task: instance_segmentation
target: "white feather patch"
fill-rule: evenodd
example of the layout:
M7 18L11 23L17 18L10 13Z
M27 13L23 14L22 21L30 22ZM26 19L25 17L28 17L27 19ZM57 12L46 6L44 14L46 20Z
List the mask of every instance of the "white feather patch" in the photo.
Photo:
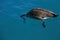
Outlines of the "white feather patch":
M41 19L48 19L50 17L43 17L45 18L39 17Z
M50 17L45 17L42 19L48 19Z

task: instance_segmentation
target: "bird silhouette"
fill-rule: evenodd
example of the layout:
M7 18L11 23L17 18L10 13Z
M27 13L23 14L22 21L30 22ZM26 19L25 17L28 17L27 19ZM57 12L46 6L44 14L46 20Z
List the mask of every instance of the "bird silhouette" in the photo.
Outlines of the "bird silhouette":
M49 18L53 18L58 16L58 15L51 11L40 8L35 8L31 9L28 13L27 11L27 14L23 14L19 17L23 18L23 22L25 23L26 22L25 19L26 21L25 17L33 18L34 19L41 20L42 22L43 27L45 28L46 27L45 23L45 19Z

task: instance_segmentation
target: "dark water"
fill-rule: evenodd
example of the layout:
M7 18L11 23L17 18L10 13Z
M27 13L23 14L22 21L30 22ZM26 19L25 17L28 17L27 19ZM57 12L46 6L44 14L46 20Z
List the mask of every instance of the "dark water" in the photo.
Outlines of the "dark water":
M42 8L53 11L54 12L59 15L60 15L60 1L58 0L0 0L0 40L60 40L60 16L56 17L58 18L50 19L46 20L46 23L47 27L45 28L42 27L41 22L41 21L33 19L27 18L26 17L26 22L24 25L23 21L19 16L26 13L33 8Z

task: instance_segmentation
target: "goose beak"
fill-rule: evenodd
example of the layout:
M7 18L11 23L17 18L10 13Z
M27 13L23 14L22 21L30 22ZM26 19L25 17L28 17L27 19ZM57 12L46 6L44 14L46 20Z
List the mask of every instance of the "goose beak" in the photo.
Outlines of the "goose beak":
M53 17L58 17L58 15L57 14L53 14Z
M58 15L54 15L54 17L58 17Z

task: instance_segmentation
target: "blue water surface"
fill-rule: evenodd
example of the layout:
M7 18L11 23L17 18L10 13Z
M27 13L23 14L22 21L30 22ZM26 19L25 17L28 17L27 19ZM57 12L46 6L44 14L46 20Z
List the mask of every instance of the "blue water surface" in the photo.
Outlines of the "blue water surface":
M53 11L54 12L59 15L60 15L60 0L0 0L0 40L60 40L60 16L59 16L56 18L46 20L46 26L48 27L44 28L42 27L41 22L41 21L33 19L27 18L26 19L26 23L23 23L23 21L20 17L20 15L25 14L30 10L33 8L41 8Z

